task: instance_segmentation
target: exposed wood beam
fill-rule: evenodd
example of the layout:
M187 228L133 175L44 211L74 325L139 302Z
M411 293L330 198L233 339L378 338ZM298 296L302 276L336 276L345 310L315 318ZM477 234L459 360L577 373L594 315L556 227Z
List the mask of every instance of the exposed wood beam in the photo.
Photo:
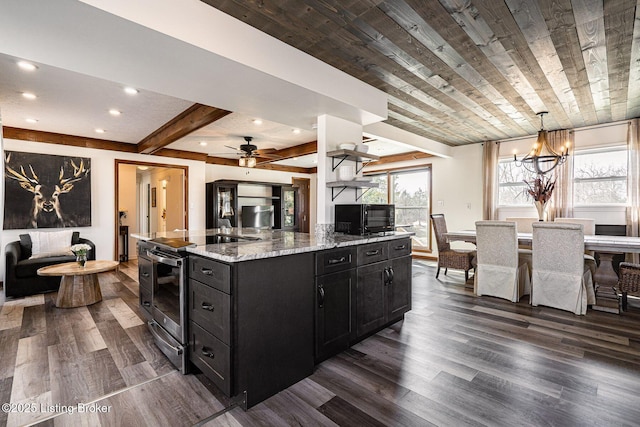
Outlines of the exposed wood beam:
M4 138L9 139L46 143L107 150L137 153L136 145L127 143L78 136L26 129L10 127L2 127Z
M271 155L276 155L280 157L273 159L260 158L258 162L259 165L283 160L310 154L313 154L317 152L317 141L310 141L312 142L305 143L291 147L279 150L269 153Z
M370 164L373 166L377 166L383 164L393 163L403 161L421 159L433 157L432 155L423 152L417 151L413 151L415 152L404 153L393 155L386 156L382 157L377 161Z
M258 164L256 165L256 169L260 169L289 172L309 174L316 173L317 169L315 168L307 168L290 166L278 165L271 164L264 162L266 163ZM207 164L213 164L231 166L235 167L239 167L237 159L233 159L217 157L213 156L207 156L206 161Z
M201 161L206 161L207 155L203 153L199 153L181 150L177 150L164 148L153 153L153 155L158 156L168 157L182 159Z
M137 153L152 154L168 145L200 128L216 121L230 113L230 111L198 104L195 104L183 112L152 133L137 144Z

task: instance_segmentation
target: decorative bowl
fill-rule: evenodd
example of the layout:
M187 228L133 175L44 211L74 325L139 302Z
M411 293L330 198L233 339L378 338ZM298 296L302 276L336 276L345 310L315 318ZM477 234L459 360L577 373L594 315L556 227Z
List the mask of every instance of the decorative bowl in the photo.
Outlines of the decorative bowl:
M353 165L344 165L337 168L337 177L338 181L349 181L353 180L356 174L355 173L355 166Z
M356 144L355 149L357 151L363 153L367 153L369 149L369 146L363 143L359 144Z
M342 143L338 145L339 149L349 150L353 150L356 148L356 144L354 143L350 143L346 142L348 143Z

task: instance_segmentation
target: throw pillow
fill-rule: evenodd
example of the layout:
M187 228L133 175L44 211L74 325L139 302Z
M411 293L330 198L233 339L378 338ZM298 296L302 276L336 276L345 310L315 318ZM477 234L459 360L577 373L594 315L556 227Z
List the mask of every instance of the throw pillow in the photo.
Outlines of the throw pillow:
M30 259L42 258L46 257L55 256L73 255L73 253L70 249L73 230L63 230L63 231L53 232L29 232L32 244L32 254Z

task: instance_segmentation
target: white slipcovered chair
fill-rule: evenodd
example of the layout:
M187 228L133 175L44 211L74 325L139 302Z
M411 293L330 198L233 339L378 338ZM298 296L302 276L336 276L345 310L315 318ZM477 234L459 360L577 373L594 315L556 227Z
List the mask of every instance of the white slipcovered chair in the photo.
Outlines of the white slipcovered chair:
M521 297L530 293L531 286L530 281L528 260L531 255L526 256L519 253L516 226L516 222L498 221L476 221L477 263L475 281L475 291L478 296L487 295L507 299L513 302L518 302Z
M578 315L586 315L587 305L596 303L591 268L596 265L593 257L584 254L584 233L582 224L565 223L539 222L533 224L533 260L531 298L532 306L542 305L572 312Z
M517 232L524 233L532 233L532 224L540 220L536 217L507 217L506 220L508 222L515 222L516 226Z
M553 220L556 222L580 224L583 225L583 230L585 235L595 235L595 219L591 218L575 218L561 217L557 217Z

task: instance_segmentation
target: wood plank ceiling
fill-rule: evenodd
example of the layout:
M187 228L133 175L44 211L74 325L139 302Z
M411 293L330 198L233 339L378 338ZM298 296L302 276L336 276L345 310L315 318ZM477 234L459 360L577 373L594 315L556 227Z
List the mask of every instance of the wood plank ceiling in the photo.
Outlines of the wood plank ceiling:
M389 94L389 124L452 146L535 134L540 127L538 112L546 110L545 129L568 129L629 119L640 115L640 20L636 19L636 0L389 0L202 0L208 4Z

